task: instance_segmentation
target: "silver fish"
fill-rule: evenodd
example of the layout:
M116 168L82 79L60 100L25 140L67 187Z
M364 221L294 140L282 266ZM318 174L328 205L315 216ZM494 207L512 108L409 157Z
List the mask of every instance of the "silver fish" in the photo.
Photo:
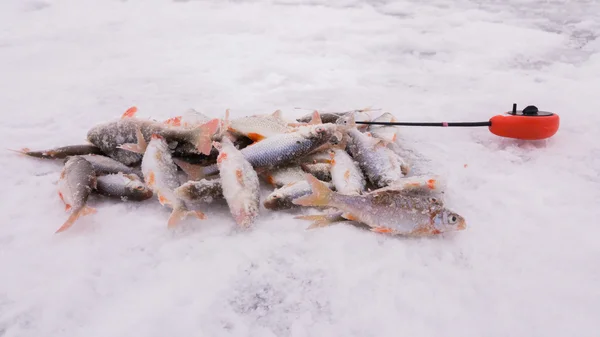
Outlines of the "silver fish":
M310 125L298 127L296 131L273 136L242 149L241 152L254 168L266 168L275 167L286 164L309 154L331 141L333 139L337 139L339 132L338 130L339 126L334 124L321 124L319 125ZM217 165L211 165L201 169L201 173L195 176L207 176L217 173L219 169Z
M319 181L311 175L306 175L312 189L312 194L295 199L293 203L297 205L306 206L332 207L344 212L343 217L349 220L359 221L371 227L371 231L395 235L418 236L425 236L439 234L444 232L464 230L466 226L465 219L461 216L445 207L442 202L433 197L408 194L401 190L384 189L361 195L344 195L330 190L324 183Z
M275 190L266 197L263 203L264 207L271 210L279 210L290 209L298 207L292 201L297 198L311 193L311 185L304 179L302 180L287 184L278 189ZM330 189L335 187L330 183L324 182Z
M205 215L199 211L189 211L184 201L174 193L174 190L180 186L177 167L173 161L171 155L167 142L162 136L155 134L151 138L146 149L142 162L142 170L146 185L156 194L161 205L170 207L172 211L168 221L168 227L172 228L181 220L187 216L192 215L199 219L206 219Z
M237 136L242 135L252 139L255 143L269 137L287 132L290 128L288 126L286 121L281 118L281 111L278 110L272 114L248 116L234 119L229 122L227 130Z
M354 160L344 149L333 149L331 153L331 179L338 192L342 194L353 195L357 195L362 194L366 187L366 179L358 164Z
M398 126L388 125L369 125L367 131L374 137L392 143L396 141L399 130ZM372 121L376 122L397 122L396 118L390 113L388 112L383 114L377 118Z
M46 150L33 151L28 148L24 148L20 150L12 150L32 157L47 159L63 159L71 156L93 154L102 154L102 150L94 145L88 144L82 145L74 145L54 148Z
M92 165L84 159L78 156L72 156L65 164L61 172L59 182L58 180L59 196L65 204L65 211L71 211L71 214L67 221L56 231L56 233L63 232L72 226L79 217L91 214L96 213L96 210L87 206L87 200L93 189L95 189L97 180Z
M80 156L88 161L92 166L97 175L114 174L121 173L128 174L132 174L136 175L141 178L142 176L141 169L137 167L132 167L122 164L122 163L104 155L99 155L92 154L88 155L84 155Z
M185 142L189 142L195 145L199 152L206 155L210 154L212 138L220 125L220 119L214 119L193 129L180 127L174 127L167 124L151 120L146 120L133 117L137 109L131 108L118 120L109 122L98 125L89 130L87 136L88 141L100 148L106 154L112 158L126 165L131 165L139 163L145 150L146 145L153 134L157 134L170 141Z
M189 181L183 184L174 190L175 194L182 199L192 202L212 203L215 200L219 200L224 198L220 179L215 179L209 180L204 179L197 181Z
M96 192L107 197L119 198L123 200L141 201L146 200L152 197L153 193L136 174L132 174L115 173L117 174L110 174L99 176L97 178Z
M383 187L387 186L406 175L409 169L406 163L393 151L387 147L385 142L374 138L360 131L354 127L354 119L351 115L349 118L345 118L338 121L339 123L351 127L347 130L348 140L347 150L358 163L360 167L366 175L368 180L376 187Z
M217 161L223 194L236 223L243 228L247 228L251 226L259 214L259 204L260 200L259 179L256 172L248 161L244 156L226 136L220 142L213 145L220 151Z

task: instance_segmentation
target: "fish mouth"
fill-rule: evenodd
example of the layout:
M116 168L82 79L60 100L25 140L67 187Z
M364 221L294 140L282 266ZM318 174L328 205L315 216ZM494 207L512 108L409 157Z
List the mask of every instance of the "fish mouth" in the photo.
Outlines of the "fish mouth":
M457 226L457 230L465 230L467 227L466 221L463 219L461 219L458 224Z

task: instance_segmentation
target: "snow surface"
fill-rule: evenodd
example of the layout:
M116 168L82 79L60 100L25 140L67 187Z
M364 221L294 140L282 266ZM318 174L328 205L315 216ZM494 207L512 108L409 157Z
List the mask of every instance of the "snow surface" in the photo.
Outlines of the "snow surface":
M169 213L155 198L143 203L90 200L99 213L80 219L71 230L60 235L52 234L68 218L55 190L62 162L34 160L4 150L0 158L2 185L0 192L0 336L500 336L599 336L600 321L600 96L600 5L599 1L453 0L394 1L322 0L189 1L145 0L113 1L69 0L1 0L0 5L0 128L5 149L28 147L38 149L83 142L88 129L136 105L140 115L167 118L191 108L221 118L229 107L233 117L281 110L286 118L308 113L292 107L344 110L370 106L394 113L399 119L413 121L484 120L508 110L514 102L560 113L561 130L547 141L525 142L499 138L484 129L403 128L401 139L421 156L419 167L447 179L446 203L468 219L467 231L437 238L411 240L386 237L343 224L306 232L307 222L291 218L296 213L263 211L253 232L233 232L233 220L223 205L206 206L207 221L188 221L174 233L165 228Z

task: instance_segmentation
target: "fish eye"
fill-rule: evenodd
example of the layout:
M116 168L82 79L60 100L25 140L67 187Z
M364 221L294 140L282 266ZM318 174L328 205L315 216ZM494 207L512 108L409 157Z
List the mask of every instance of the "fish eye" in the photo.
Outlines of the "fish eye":
M448 219L448 220L450 224L455 224L457 222L458 218L456 215L452 214Z
M139 185L134 187L136 188L135 189L139 191L141 191L145 188L143 186Z
M431 197L430 196L429 201L433 203L437 203L438 202L437 198Z

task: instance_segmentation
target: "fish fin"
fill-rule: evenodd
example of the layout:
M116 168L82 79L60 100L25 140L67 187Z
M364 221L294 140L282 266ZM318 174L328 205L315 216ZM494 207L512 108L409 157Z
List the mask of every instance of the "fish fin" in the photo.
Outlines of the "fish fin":
M347 169L344 173L344 179L346 182L347 183L349 181L351 172L350 173L350 169Z
M168 228L174 228L180 221L184 219L188 216L193 216L197 218L198 219L202 220L206 219L206 215L203 212L199 211L190 211L184 208L178 208L173 210L168 220Z
M313 222L308 228L307 226L307 230L312 229L326 227L332 224L333 223L326 214L319 214L315 215L306 215L293 217L296 219L300 219L313 221Z
M65 204L65 212L68 212L72 207L70 204Z
M247 136L249 138L255 142L253 144L262 140L266 138L266 137L258 133L248 133Z
M221 163L222 161L226 160L228 155L227 154L226 152L222 152L218 155L217 159L217 163Z
M57 233L65 231L71 227L81 216L85 216L87 215L96 213L96 209L86 206L74 212L73 212L67 220L55 233Z
M341 215L342 218L352 221L359 221L358 217L349 212L346 212Z
M162 206L168 205L172 205L172 202L166 197L159 192L158 191L157 196L159 201Z
M179 159L175 158L173 158L173 160L182 170L188 177L190 180L194 180L196 181L200 180L204 178L203 167L199 165L197 165L191 164Z
M146 178L146 182L149 187L153 187L155 183L155 175L153 171L149 171L147 176Z
M164 121L163 123L167 125L179 127L181 124L182 116L174 116L176 117L172 117Z
M133 118L137 112L137 110L138 110L136 106L133 106L128 109L122 114L121 119L129 118Z
M139 127L136 131L137 144L128 143L117 146L117 148L123 149L129 151L141 154L144 154L147 148L147 143Z
M318 111L316 110L314 110L312 114L311 119L308 123L310 125L314 125L323 124L322 120Z
M192 143L195 145L199 152L205 155L209 155L211 151L212 147L212 138L215 134L218 129L221 121L217 118L215 118L201 125L196 129L194 130L194 134Z
M333 193L325 183L319 180L310 174L306 174L305 178L309 183L312 190L312 194L303 196L292 200L293 204L304 206L325 206L329 203Z
M394 230L386 227L374 227L370 229L370 230L374 232L379 233L389 234L394 233Z
M242 169L238 169L237 171L236 169L236 178L238 182L241 186L243 186L245 185L244 181L243 177L244 178Z
M270 115L278 119L282 119L282 111L278 109L278 110L275 111Z

